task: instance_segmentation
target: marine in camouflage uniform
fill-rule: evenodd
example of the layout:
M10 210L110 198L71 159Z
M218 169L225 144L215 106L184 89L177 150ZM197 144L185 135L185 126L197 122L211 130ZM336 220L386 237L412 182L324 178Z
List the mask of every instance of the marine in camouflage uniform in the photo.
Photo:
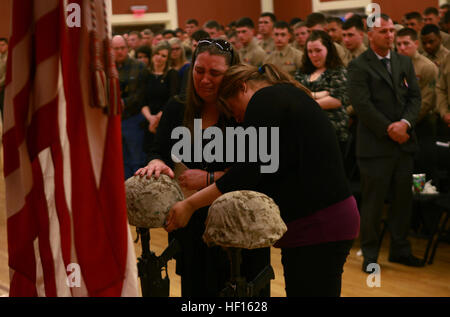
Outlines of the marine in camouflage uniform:
M271 37L269 37L265 39L261 39L258 43L259 46L264 50L266 54L269 54L275 51L275 46L274 39Z
M294 76L297 69L301 67L303 54L302 52L295 49L289 45L289 41L292 36L289 26L285 21L275 22L273 33L273 37L275 41L275 49L272 53L268 55L264 61L264 63L269 63L273 64L282 70Z
M431 53L424 52L423 56L424 56L430 60L438 67L440 67L448 54L449 54L450 51L447 49L442 45L441 45L438 50L433 54L429 54Z
M262 65L266 56L266 54L264 50L257 44L257 40L253 39L246 47L243 46L239 51L239 55L241 62L252 65L258 67Z
M273 64L282 70L294 76L297 69L301 68L303 54L302 52L294 48L287 44L281 51L276 50L271 53L264 61L264 63L271 63Z
M421 92L422 99L422 103L417 122L423 121L424 117L431 113L435 112L436 104L436 92L435 94L436 83L439 73L439 69L434 63L424 56L416 52L412 59L413 64L416 75Z

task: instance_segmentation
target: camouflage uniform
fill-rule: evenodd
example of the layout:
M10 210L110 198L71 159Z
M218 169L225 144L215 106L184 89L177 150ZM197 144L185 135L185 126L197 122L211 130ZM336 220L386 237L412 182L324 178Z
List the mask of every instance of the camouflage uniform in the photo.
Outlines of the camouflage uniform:
M447 55L449 52L448 48L447 50L442 44L436 53L437 54L431 55L426 52L425 51L423 55L429 59L439 68L445 59Z
M241 62L252 65L258 67L262 65L266 55L265 51L259 46L258 45L256 39L252 39L252 40L246 47L242 47L239 51L239 55Z
M450 50L450 35L448 33L441 31L440 30L440 34L442 39L442 44L446 49Z
M276 50L266 57L263 63L271 63L278 67L284 71L294 76L297 69L301 68L302 62L303 52L291 47L290 45L286 45L281 51Z
M436 104L436 97L435 88L439 70L435 64L427 58L417 52L412 59L413 64L420 89L421 90L422 102L421 110L418 117L417 121L421 121L424 117L426 115L434 111Z
M346 68L348 64L351 60L350 52L345 48L339 44L335 42L332 43L335 45L337 52L343 63Z
M436 86L437 104L437 110L442 119L445 115L450 113L450 95L449 91L450 83L450 55L447 55L443 62L438 81Z
M350 53L351 60L355 59L360 55L367 50L367 47L362 43L358 48L353 51L348 50Z
M364 33L363 36L363 43L366 47L370 47L368 46L370 45L367 33Z
M272 37L268 37L270 38L260 40L258 43L259 46L268 54L272 53L276 49L274 40Z

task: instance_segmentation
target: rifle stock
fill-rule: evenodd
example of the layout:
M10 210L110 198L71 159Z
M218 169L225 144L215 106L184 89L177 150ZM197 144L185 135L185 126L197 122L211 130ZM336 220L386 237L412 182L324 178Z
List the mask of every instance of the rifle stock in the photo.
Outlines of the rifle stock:
M248 296L250 297L257 296L261 290L262 289L269 283L271 282L269 281L275 278L275 277L273 269L271 265L268 265L261 271L255 279L248 284Z
M142 297L169 297L170 293L170 282L167 271L167 262L172 259L175 255L181 249L178 241L174 239L159 257L154 252L150 251L149 245L150 237L149 229L142 228L138 228L138 232L141 234L142 255L138 260L138 272L141 282ZM162 277L162 271L165 270L165 278Z
M229 257L231 270L230 276L230 280L227 285L220 293L220 297L254 297L259 296L260 291L270 283L270 279L274 279L274 273L273 268L269 265L264 268L255 278L254 280L248 283L247 282L245 277L241 276L240 269L241 261L242 263L241 249L237 248L226 248L226 251Z
M176 256L175 255L181 250L180 244L177 239L172 239L172 240L168 246L158 258L158 263L161 267L166 265L168 261L169 261Z

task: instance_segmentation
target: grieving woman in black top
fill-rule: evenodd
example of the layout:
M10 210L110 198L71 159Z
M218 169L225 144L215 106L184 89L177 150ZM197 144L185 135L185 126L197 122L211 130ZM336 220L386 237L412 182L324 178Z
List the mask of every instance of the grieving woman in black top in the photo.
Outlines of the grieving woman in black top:
M169 232L176 228L183 227L198 208L210 204L223 193L238 190L254 190L269 195L278 205L283 219L288 227L288 231L274 246L282 249L282 256L287 296L339 296L341 291L341 282L344 263L359 230L359 212L346 179L337 138L332 125L317 103L312 98L308 90L272 65L267 63L259 69L248 65L237 65L228 70L222 82L220 94L226 101L234 117L246 127L264 128L279 128L279 167L274 173L262 173L263 162L249 163L236 163L215 183L196 193L187 199L174 205L169 214L166 228Z
M228 126L236 126L235 121L226 117L222 109L218 95L219 86L226 71L229 67L239 62L238 54L234 52L230 44L223 40L204 39L198 42L189 73L186 101L173 100L167 104L161 119L150 155L150 161L147 166L138 170L135 175L159 177L161 173L174 177L173 168L174 164L171 157L172 148L179 140L170 138L173 130L178 127L187 127L193 137L194 133L194 120L200 118L203 130L214 126L223 130ZM226 254L221 247L208 248L202 239L208 207L198 209L195 214L185 224L184 228L174 233L183 248L180 255L176 257L177 265L177 273L181 275L182 296L218 296L228 280L230 271L229 262ZM179 184L187 190L201 190L224 175L224 171L230 164L219 162L207 162L203 157L200 162L195 162L193 158L185 160L183 156L182 161L189 169L183 172L178 179ZM242 274L249 280L253 280L256 276L270 261L270 249L266 248L243 253L243 263L241 267ZM270 286L262 291L261 296L270 296ZM191 153L195 153L192 145Z

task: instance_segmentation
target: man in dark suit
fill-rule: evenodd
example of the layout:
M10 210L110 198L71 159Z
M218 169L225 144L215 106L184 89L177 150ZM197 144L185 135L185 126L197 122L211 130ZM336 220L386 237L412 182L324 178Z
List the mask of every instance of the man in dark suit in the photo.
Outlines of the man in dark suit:
M350 63L348 82L351 102L357 113L359 120L357 131L356 153L361 175L361 228L360 232L361 246L364 258L363 271L370 273L367 267L369 263L377 263L382 212L385 200L389 197L390 207L388 221L388 227L391 233L391 242L388 261L396 262L411 266L422 266L422 261L412 255L410 243L407 239L410 223L412 203L412 185L413 155L417 148L417 142L414 129L421 104L420 91L410 57L402 56L391 50L394 39L394 24L388 16L382 14L368 32L370 48Z

